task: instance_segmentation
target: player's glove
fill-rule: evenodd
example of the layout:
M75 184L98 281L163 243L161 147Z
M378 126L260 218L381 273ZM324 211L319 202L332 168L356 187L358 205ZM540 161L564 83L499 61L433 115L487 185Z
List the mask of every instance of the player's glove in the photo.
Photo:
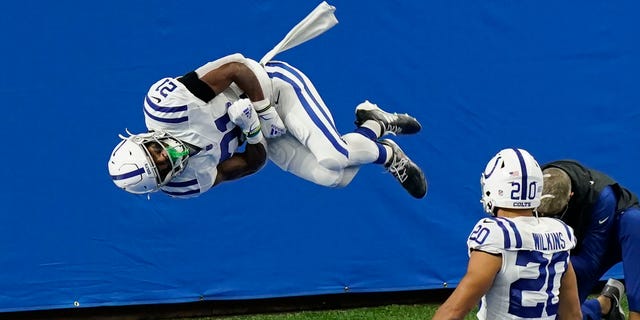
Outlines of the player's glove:
M259 119L254 107L249 99L241 99L236 101L228 108L227 112L232 122L241 128L246 137L248 143L253 144L259 143L262 139L261 126Z
M286 133L286 128L282 120L276 111L275 107L271 106L269 100L262 100L254 103L255 109L258 113L263 130L263 135L267 138L274 138L282 135Z

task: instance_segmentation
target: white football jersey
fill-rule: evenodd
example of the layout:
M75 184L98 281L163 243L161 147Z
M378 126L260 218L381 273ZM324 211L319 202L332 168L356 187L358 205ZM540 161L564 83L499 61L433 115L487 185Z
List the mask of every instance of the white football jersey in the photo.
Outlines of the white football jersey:
M145 122L148 129L167 132L181 140L199 148L199 152L191 155L184 170L167 184L160 189L173 197L195 197L213 187L217 173L216 165L232 156L236 151L242 132L230 119L227 113L227 108L233 102L239 99L238 95L230 88L217 95L208 103L201 100L194 95L180 82L174 78L164 78L152 85L145 98L144 107Z
M553 218L521 217L512 218L490 217L479 220L470 235L467 243L469 250L478 250L502 256L502 266L491 288L482 299L478 313L478 319L556 319L558 307L561 278L567 269L569 260L569 252L577 243L572 229L562 221Z

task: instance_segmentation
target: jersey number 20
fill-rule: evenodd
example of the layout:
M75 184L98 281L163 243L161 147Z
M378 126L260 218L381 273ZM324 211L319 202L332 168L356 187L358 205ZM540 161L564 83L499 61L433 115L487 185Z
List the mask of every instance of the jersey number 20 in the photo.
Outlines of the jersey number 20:
M512 283L510 289L510 294L509 313L524 318L540 318L545 310L547 315L553 315L557 313L558 307L558 298L556 294L558 291L562 276L567 267L568 253L564 251L546 255L538 251L519 251L516 260L516 265L525 267L529 264L538 264L539 277L532 279L520 279ZM523 293L528 291L535 292L545 292L548 299L544 302L539 302L532 306L527 304Z

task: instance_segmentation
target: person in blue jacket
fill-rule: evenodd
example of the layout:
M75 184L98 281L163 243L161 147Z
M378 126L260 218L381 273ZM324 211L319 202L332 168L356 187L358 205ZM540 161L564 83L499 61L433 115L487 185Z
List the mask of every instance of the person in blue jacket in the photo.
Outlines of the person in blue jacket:
M604 173L586 167L577 161L569 160L559 160L543 165L544 190L538 212L542 215L560 218L574 229L579 244L571 251L571 262L575 270L584 319L626 319L620 304L620 298L624 294L625 286L619 281L610 278L598 299L586 299L603 275L615 264L622 262L630 312L628 320L640 320L640 209L637 196Z

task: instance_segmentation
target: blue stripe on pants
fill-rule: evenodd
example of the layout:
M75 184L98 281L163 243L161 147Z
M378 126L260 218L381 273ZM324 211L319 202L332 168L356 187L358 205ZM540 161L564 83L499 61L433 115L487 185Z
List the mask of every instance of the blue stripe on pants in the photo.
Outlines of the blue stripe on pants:
M334 127L331 129L322 121L311 105L313 103L320 111L324 117L329 123L333 124L330 117L326 114L320 104L315 99L306 84L304 88L305 92L311 97L312 101L310 101L305 97L301 88L295 80L280 72L268 72L269 77L281 79L293 87L298 99L301 103L305 111L311 119L317 128L319 128L324 135L330 142L336 150L345 156L349 158L349 151L343 146L342 141L340 141L332 134L337 131ZM301 80L301 76L297 75L298 79L304 84L305 82ZM267 65L274 66L273 62ZM294 69L289 72L294 72Z

